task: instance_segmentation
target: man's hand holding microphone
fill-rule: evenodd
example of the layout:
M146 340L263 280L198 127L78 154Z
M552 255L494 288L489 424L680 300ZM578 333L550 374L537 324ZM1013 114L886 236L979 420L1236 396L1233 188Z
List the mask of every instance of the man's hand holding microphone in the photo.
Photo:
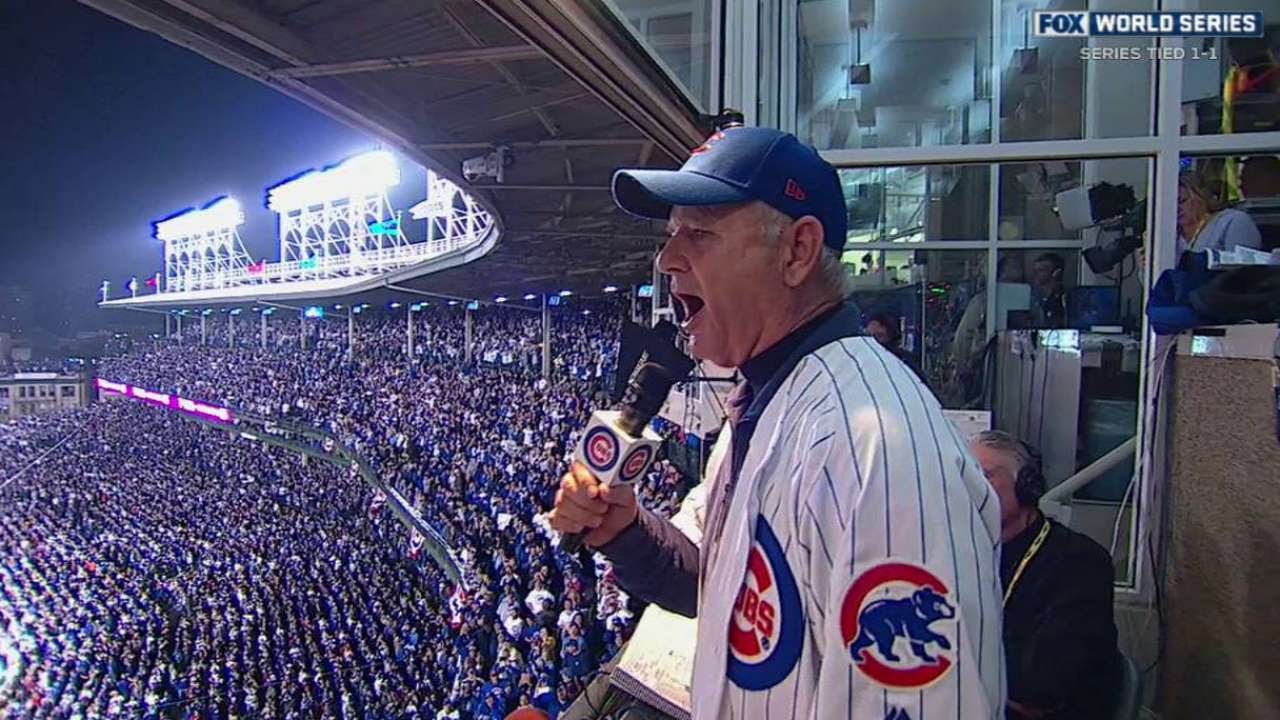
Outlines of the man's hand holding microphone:
M675 370L652 361L642 364L629 386L627 396L619 411L595 411L579 442L570 471L563 477L550 518L551 526L562 534L561 549L571 553L577 552L584 541L591 547L597 548L609 542L637 520L638 507L632 486L641 480L658 453L662 440L649 426L677 380L688 375L693 363L686 358Z
M569 472L562 477L550 518L551 527L566 536L580 534L586 545L597 548L608 543L636 521L639 509L633 488L630 484L614 485L600 484L584 464L574 461Z

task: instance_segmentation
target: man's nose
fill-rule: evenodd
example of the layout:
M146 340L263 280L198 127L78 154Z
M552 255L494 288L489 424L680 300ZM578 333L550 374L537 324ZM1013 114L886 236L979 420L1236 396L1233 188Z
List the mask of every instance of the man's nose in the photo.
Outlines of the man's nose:
M656 261L658 271L667 274L673 274L687 270L687 263L680 251L680 244L679 235L675 235L667 239L659 252Z

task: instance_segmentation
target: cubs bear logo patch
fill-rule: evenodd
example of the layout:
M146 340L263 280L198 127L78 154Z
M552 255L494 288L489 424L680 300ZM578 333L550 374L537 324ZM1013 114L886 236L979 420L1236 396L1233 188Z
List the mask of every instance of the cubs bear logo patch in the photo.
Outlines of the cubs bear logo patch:
M728 677L737 686L747 690L765 690L782 682L792 671L800 657L804 636L803 608L799 590L782 548L770 526L763 516L758 516L744 579L736 599L728 631L729 639Z
M841 634L855 667L871 681L894 690L916 690L932 685L948 673L954 664L954 633L956 609L948 587L927 569L915 564L891 561L874 566L859 575L846 593L841 606Z

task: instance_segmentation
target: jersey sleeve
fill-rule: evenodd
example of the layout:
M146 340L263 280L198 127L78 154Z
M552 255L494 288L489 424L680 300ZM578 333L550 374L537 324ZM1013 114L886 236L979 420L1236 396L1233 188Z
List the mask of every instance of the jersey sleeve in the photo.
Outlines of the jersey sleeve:
M794 510L805 578L803 589L817 677L812 716L823 720L850 717L901 718L935 717L998 718L1003 712L1003 658L1000 643L1001 612L998 595L998 547L992 533L995 509L980 506L996 500L926 388L894 357L875 348L831 360L830 407L799 446L803 453Z

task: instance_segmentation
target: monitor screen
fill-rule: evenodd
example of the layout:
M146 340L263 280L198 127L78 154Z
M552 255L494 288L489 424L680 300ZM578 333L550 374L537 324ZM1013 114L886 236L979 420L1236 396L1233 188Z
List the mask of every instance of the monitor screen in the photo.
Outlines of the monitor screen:
M1117 325L1121 323L1121 297L1119 288L1115 286L1082 286L1071 289L1068 293L1068 324L1073 328L1086 330L1094 326Z

